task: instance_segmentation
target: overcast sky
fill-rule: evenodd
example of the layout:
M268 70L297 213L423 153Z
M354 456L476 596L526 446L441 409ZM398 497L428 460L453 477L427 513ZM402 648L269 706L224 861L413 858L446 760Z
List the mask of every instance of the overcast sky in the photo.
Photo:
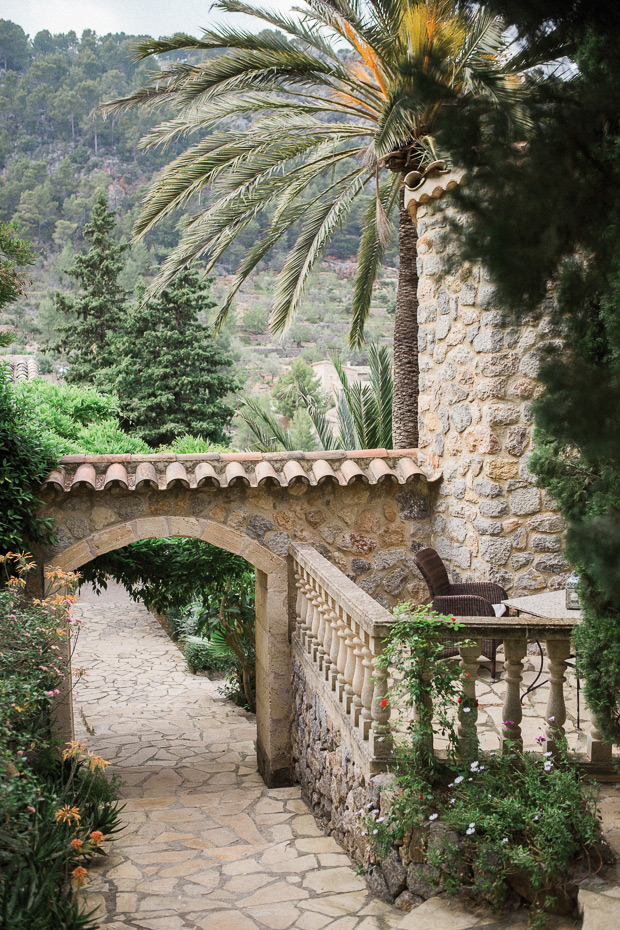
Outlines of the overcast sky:
M32 38L39 30L48 29L51 33L67 32L73 29L79 36L84 29L93 29L99 34L122 32L130 34L146 34L157 37L178 32L199 33L201 27L207 27L213 18L209 11L212 0L0 0L0 17L18 23ZM269 0L265 5L282 10L291 8L294 0Z

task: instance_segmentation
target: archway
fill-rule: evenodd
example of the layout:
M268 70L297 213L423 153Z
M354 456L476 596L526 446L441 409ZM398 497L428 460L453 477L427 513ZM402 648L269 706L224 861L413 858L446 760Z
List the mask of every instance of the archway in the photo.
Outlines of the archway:
M257 756L259 772L268 786L275 787L292 783L290 724L292 702L291 689L291 661L289 631L288 570L287 561L245 535L205 519L189 517L141 518L127 522L119 522L113 526L95 533L55 555L45 568L58 568L64 571L75 571L96 556L144 539L176 537L198 538L242 557L256 569L256 696ZM61 704L65 712L58 729L66 740L73 736L72 703L70 692Z

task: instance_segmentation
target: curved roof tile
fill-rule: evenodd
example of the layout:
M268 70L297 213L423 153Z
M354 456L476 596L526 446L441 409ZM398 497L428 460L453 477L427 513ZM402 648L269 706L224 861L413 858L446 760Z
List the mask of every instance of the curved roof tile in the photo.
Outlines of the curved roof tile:
M147 456L115 455L73 455L63 458L56 469L48 475L43 484L68 492L74 487L83 486L99 491L115 482L131 490L148 486L162 490L179 485L189 489L209 485L223 488L240 483L254 488L267 484L276 484L284 488L299 481L314 486L332 481L343 486L357 480L372 485L387 480L403 484L419 477L431 483L441 477L441 472L426 473L417 464L417 450L366 450L315 452L201 454L192 455L152 454Z

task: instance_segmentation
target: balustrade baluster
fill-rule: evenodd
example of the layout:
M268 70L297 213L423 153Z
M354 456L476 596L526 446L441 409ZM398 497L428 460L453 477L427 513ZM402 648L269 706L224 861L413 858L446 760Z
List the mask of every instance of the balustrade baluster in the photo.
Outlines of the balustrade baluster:
M346 640L348 632L345 616L340 614L340 621L337 633L339 644L337 663L338 673L336 690L337 696L339 701L343 702L346 683L345 671L346 667L347 653Z
M504 639L506 695L503 707L503 748L506 749L508 741L518 750L522 750L523 746L521 731L522 710L520 696L523 667L523 659L526 653L527 644L524 635Z
M549 683L549 694L546 714L547 724L547 750L556 753L558 749L558 742L564 735L564 724L566 720L566 709L564 695L564 687L566 667L566 661L571 654L570 639L564 638L547 639L546 644L548 659Z
M302 647L305 651L309 651L310 647L310 639L312 612L311 596L312 592L312 586L307 578L302 588L303 594L303 602L302 623L300 629L300 640Z
M319 619L317 631L317 663L320 670L324 668L325 650L324 644L325 632L325 615L328 609L326 604L324 591L320 589L318 594L319 602L317 608L319 615Z
M314 663L318 662L318 648L319 644L318 637L318 632L320 620L320 615L319 606L321 602L320 594L314 588L312 598L311 596L312 612L311 643L309 652Z
M329 672L329 680L332 691L337 691L338 672L338 668L337 664L340 647L340 638L338 634L340 628L341 622L338 610L338 606L335 602L333 614L331 619L332 637L330 652L330 656L331 664Z
M354 652L357 639L353 631L351 619L347 616L347 633L345 641L346 648L345 679L345 690L344 701L346 713L351 713L354 694L353 683L356 661Z
M368 644L370 638L368 634L363 633L363 639L362 650L363 658L362 662L364 674L361 696L362 705L360 726L363 738L368 740L372 721L372 704L374 689L373 672L374 674L374 663L372 654Z
M323 642L324 648L323 675L326 681L329 681L330 671L332 666L331 653L331 649L333 633L332 621L334 615L332 598L327 594L326 599L325 624L324 631L324 638Z
M355 727L358 725L362 708L362 691L364 680L363 653L362 630L358 627L356 636L354 642L354 652L355 664L352 687L353 687L352 715Z
M371 709L372 714L371 745L373 754L380 756L390 754L392 747L392 740L389 722L391 712L387 696L388 687L387 670L377 664L383 650L383 641L377 637L371 637L371 651L374 655L374 685Z
M593 714L591 729L587 737L587 753L589 761L598 765L612 765L612 744L604 742L597 725L596 719Z
M458 711L459 724L457 730L460 758L466 760L476 759L478 752L477 723L478 714L476 696L476 680L481 643L477 641L470 645L459 646L460 665L465 677L463 683L461 699Z

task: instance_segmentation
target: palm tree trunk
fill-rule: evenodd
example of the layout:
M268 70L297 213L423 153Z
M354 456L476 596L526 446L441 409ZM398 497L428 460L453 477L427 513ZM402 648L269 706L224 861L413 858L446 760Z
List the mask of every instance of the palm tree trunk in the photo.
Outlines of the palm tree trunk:
M404 187L401 187L399 199L399 273L394 331L394 385L393 408L393 447L397 449L416 448L418 443L418 396L419 384L418 329L417 313L418 309L417 239L417 227L404 205Z

